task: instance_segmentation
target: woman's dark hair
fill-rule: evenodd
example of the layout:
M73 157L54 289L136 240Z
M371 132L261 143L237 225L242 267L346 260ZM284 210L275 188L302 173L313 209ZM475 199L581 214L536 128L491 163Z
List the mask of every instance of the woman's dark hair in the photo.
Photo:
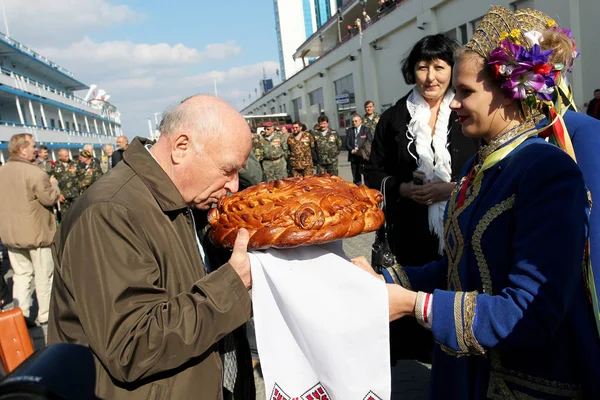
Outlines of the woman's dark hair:
M416 84L415 71L416 64L422 61L429 62L435 60L441 60L446 62L452 67L454 64L454 52L458 47L458 43L442 34L437 34L424 37L415 44L407 57L402 62L401 70L405 81L408 85Z

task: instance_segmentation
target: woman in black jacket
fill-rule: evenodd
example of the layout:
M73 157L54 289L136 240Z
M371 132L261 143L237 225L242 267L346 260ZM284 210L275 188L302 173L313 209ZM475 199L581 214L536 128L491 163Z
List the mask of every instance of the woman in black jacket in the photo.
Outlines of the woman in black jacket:
M463 136L456 114L448 107L454 96L451 86L453 54L458 44L443 35L439 34L425 37L417 42L401 66L406 84L415 84L414 88L393 106L382 114L374 135L369 164L366 169L367 185L372 188L380 189L385 177L386 214L388 241L399 264L405 266L420 266L439 259L443 253L443 222L445 206L463 166L478 149L478 141ZM392 334L397 338L391 343L392 366L395 360L416 358L427 361L432 347L431 333L417 325L414 320L402 319L391 324ZM402 342L396 339L402 337Z

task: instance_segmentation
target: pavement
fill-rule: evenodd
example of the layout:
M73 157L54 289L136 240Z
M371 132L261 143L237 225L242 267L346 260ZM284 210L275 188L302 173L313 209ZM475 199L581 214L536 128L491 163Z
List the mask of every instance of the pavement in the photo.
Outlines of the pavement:
M409 360L399 362L398 370L394 377L395 382L403 389L393 395L392 400L400 399L405 400L422 400L427 399L428 393L428 388L431 365ZM374 233L367 233L343 241L343 247L344 251L349 258L360 256L365 256L370 262L371 258L371 246L375 237ZM32 339L36 350L43 348L45 345L45 338L47 334L47 326L42 327L36 327L29 330ZM339 155L338 164L339 174L344 179L351 182L352 178L349 162L347 160L347 153L344 152ZM0 274L4 273L10 287L12 287L12 271L8 267L8 262L3 262ZM262 391L257 392L257 399L265 398L264 388ZM35 315L36 308L35 299L31 315ZM261 380L257 375L257 381Z

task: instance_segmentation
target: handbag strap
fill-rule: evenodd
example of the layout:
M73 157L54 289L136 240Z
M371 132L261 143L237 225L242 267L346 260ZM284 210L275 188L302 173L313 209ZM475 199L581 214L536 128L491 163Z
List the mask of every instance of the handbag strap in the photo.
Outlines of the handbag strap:
M380 191L382 193L383 197L383 201L381 204L381 209L384 213L385 217L386 205L387 207L386 198L386 185L387 181L390 177L391 176L387 176L385 177L384 177L381 184ZM387 218L384 217L384 232L385 237L387 238Z

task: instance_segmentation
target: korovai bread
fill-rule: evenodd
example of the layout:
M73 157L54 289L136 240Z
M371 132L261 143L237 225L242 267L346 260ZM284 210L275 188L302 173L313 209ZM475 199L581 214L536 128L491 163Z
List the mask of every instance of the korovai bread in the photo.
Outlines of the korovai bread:
M283 179L257 185L221 199L215 208L211 209L208 215L208 221L211 226L209 235L214 244L229 248L233 247L239 228L246 228L250 233L249 249L283 248L324 243L377 230L384 223L384 215L378 205L383 199L382 193L362 185L358 186L339 177L322 174L316 176Z

